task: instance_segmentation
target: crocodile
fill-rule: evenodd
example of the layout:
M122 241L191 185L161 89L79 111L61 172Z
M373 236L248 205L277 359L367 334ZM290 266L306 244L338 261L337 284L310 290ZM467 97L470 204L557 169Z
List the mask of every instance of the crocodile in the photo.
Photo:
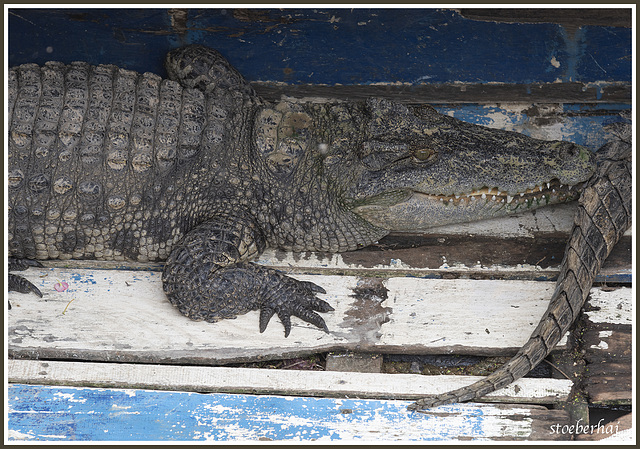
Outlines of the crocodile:
M85 62L26 64L8 70L8 191L8 235L9 271L18 271L48 259L165 261L162 277L163 289L170 302L187 318L215 322L259 309L259 332L263 332L275 314L283 325L285 338L290 334L292 315L328 333L322 315L334 309L317 295L325 291L314 283L301 281L252 262L267 246L293 251L339 252L357 250L394 231L420 231L433 226L490 218L575 199L596 168L595 153L571 142L538 140L518 133L473 125L439 113L433 107L407 105L379 98L356 101L266 101L257 96L247 81L216 50L194 44L172 50L165 59L170 80L151 73L141 74L111 65L93 66ZM39 294L38 289L16 273L9 273L9 289Z
M490 375L470 385L432 397L426 397L418 400L409 406L410 410L422 412L441 405L472 400L504 387L527 374L547 356L573 324L587 299L595 278L612 249L632 223L632 163L631 124L623 121L608 125L615 138L597 151L597 170L586 185L578 201L578 205L556 283L556 287L546 310L528 340L512 359Z

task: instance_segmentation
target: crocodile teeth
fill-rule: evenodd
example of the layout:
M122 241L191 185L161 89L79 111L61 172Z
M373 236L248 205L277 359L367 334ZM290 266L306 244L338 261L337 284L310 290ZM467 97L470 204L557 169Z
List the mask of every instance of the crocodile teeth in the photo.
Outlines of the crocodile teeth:
M543 191L543 186L539 186L539 191ZM547 183L547 186L549 186L549 183Z
M551 188L550 187L550 183L548 181L546 184L547 189Z
M508 195L507 196L507 203L511 203L513 199L513 197Z
M520 197L523 197L524 195L524 193L520 193Z
M492 197L492 200L496 201L494 200L496 200L496 196L494 194Z
M482 199L486 199L486 197L487 197L485 193L482 193L481 197Z

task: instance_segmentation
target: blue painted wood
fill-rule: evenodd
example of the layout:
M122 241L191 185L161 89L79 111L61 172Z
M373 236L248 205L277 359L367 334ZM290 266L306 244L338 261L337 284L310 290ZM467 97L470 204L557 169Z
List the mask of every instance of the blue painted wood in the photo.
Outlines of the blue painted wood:
M410 401L398 401L211 394L130 390L54 387L13 384L8 387L8 426L10 438L49 441L73 440L84 441L183 441L200 440L223 441L248 440L345 440L374 439L426 441L471 437L480 439L499 436L501 431L496 421L495 407L485 405L459 404L442 407L440 416L409 412L406 408ZM524 418L522 428L515 426L521 437L525 437L532 431ZM448 416L450 425L445 424Z
M83 60L93 63L112 63L138 71L150 71L164 76L163 57L170 48L191 43L203 43L218 49L251 81L347 85L398 82L415 84L464 82L469 83L501 82L518 84L564 82L631 82L631 28L583 26L571 31L558 24L544 23L502 23L466 19L451 9L261 9L247 10L190 8L184 22L170 16L168 9L16 9L9 10L9 66L30 62L42 63L52 59L63 61Z
M449 115L470 123L518 132L530 136L547 140L566 140L586 147L595 151L609 141L610 137L604 129L605 126L615 122L623 121L619 114L621 111L631 109L631 104L572 104L557 105L558 111L545 116L536 111L537 108L522 109L516 108L512 105L482 105L474 104L434 105L438 112Z

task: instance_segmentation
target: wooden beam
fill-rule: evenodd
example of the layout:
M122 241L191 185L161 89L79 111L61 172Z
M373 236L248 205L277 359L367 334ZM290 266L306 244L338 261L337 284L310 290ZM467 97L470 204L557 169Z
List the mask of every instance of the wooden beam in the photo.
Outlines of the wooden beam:
M507 8L463 8L459 10L460 15L469 19L494 22L521 23L556 23L565 26L579 27L584 26L603 26L632 28L632 9L630 4L625 8Z
M458 103L487 103L492 104L504 102L548 103L631 103L631 84L618 82L585 84L578 82L521 84L499 83L476 84L468 83L417 84L407 83L384 83L352 85L287 84L252 82L252 86L260 96L267 100L276 101L283 97L298 98L329 98L341 100L361 100L371 97L381 97L408 104L441 103L453 104Z
M274 394L296 396L366 398L391 399L416 399L429 395L433 395L468 385L482 377L472 376L367 373L357 372L267 369L251 368L106 363L46 361L28 360L8 360L8 377L9 383L21 383L43 385L59 385L83 387L125 388L218 393ZM572 380L524 378L483 398L481 402L526 403L549 404L567 399L573 384Z

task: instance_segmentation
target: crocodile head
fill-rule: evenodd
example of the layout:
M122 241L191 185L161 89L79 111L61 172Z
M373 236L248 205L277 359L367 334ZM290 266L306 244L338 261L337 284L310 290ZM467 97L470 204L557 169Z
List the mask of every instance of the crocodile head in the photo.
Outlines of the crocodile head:
M473 221L515 213L549 204L570 201L578 196L582 185L595 171L595 156L589 150L569 142L538 140L513 132L492 129L467 123L438 113L432 107L424 106L414 108L382 99L370 99L358 110L338 105L333 108L334 131L326 145L323 163L326 175L332 178L334 183L342 186L342 200L354 212L375 226L391 231L418 231L440 225ZM351 138L360 135L363 139Z
M263 211L258 218L279 247L333 251L359 248L392 231L421 231L436 226L501 216L549 204L572 200L579 195L581 184L589 179L595 169L595 157L590 151L572 143L542 141L519 134L470 124L438 113L431 107L410 107L382 99L371 99L364 102L312 103L281 102L260 107L256 115L253 137L257 153L253 159L264 168L257 177L272 195L262 203ZM323 235L339 235L338 243L299 243ZM290 237L295 231L303 234Z

